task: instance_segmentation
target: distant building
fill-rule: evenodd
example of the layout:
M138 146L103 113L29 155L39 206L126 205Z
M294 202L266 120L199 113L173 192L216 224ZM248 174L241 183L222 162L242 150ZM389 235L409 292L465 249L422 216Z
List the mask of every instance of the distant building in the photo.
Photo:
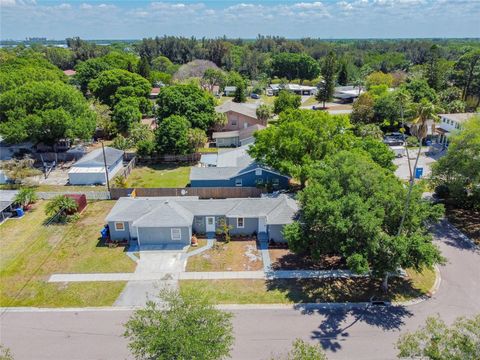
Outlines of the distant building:
M477 114L473 113L456 113L454 114L439 114L440 118L440 123L435 125L435 130L437 137L437 143L444 145L448 145L450 136L452 132L460 130L465 122Z
M212 137L215 141L217 147L236 147L246 145L254 142L253 134L257 131L265 129L265 126L257 124L240 130L227 131L223 132L213 132Z
M159 95L160 91L161 88L159 87L153 87L151 90L150 97L151 99L155 99Z
M217 154L208 154L202 155L200 162L202 167L192 167L190 174L190 187L247 187L268 186L272 189L275 190L288 188L290 177L279 173L275 170L259 164L253 160L247 152L250 145L246 145L235 149L222 151Z
M309 86L294 84L288 84L284 85L280 84L271 84L266 90L267 95L278 95L278 94L281 90L285 90L293 93L299 95L310 96L314 95L318 92L318 88L314 86Z
M349 103L347 102L352 102L361 94L365 92L365 90L360 87L350 86L338 86L340 87L335 87L335 89L333 97L344 102Z
M236 90L236 86L226 86L224 89L224 96L234 96Z
M106 182L105 167L105 161L107 166L109 178L110 180L123 167L123 156L124 152L115 148L105 147L105 160L104 158L102 148L97 149L87 154L75 163L69 171L69 183L72 185L88 185L105 184Z
M74 76L76 73L76 71L71 69L67 69L69 70L64 70L63 73L67 76Z
M215 108L216 112L226 114L227 120L228 120L227 124L218 130L225 131L230 131L244 129L250 126L257 125L261 125L266 126L266 122L259 120L256 114L256 106L253 104L236 103L231 101L229 101Z

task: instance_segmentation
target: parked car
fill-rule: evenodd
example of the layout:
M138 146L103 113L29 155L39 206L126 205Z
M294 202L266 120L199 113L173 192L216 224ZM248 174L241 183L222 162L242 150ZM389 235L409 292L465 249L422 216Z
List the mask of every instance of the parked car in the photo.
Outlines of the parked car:
M253 99L260 99L261 98L260 95L253 93L249 96Z

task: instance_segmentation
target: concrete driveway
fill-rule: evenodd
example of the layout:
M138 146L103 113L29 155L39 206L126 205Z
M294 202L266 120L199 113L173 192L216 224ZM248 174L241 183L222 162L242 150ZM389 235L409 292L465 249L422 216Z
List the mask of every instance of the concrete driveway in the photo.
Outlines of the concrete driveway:
M185 270L185 261L182 257L184 250L141 250L140 257L134 274L146 274L165 273L161 280L129 281L113 306L144 306L148 299L154 299L161 288L177 288L178 284L178 273Z

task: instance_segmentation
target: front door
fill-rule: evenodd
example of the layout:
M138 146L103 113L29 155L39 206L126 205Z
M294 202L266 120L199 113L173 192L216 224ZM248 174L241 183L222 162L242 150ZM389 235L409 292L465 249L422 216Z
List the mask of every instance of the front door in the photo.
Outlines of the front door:
M206 232L215 232L215 218L213 217L206 217Z
M259 217L258 222L258 233L266 233L266 218L264 217Z

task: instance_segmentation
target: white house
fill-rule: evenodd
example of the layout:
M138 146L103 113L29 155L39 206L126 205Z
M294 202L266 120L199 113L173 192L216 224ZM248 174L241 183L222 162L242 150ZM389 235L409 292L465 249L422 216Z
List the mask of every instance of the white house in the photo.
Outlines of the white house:
M71 185L88 185L105 184L106 182L105 161L107 165L109 179L112 179L117 172L123 167L123 157L124 151L108 147L105 147L105 159L101 148L93 151L84 156L73 165L69 172L69 181Z
M436 125L435 131L437 134L437 143L444 145L448 145L450 139L448 139L452 132L456 131L461 129L463 124L464 123L475 115L475 113L456 113L454 114L439 114L440 118L440 123Z

